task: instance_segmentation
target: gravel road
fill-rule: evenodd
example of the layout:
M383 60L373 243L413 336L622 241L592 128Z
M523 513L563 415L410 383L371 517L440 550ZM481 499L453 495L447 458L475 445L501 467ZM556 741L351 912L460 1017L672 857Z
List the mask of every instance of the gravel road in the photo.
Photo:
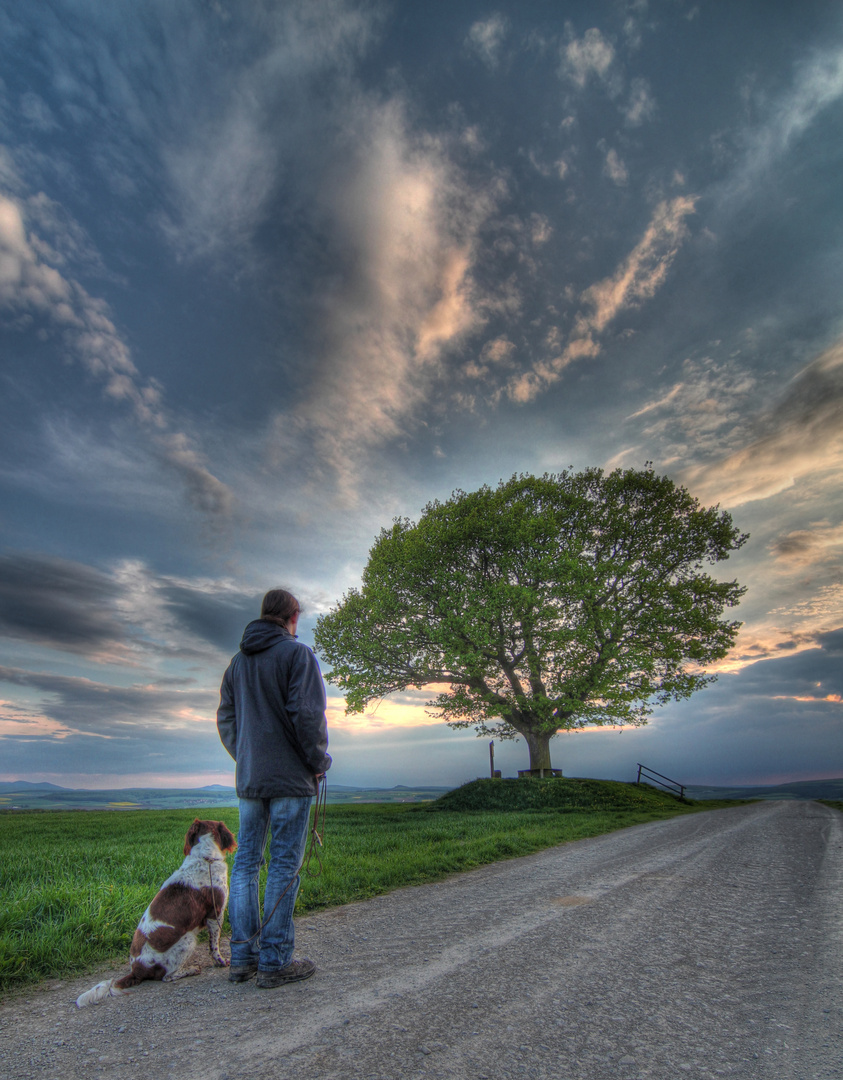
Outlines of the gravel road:
M57 983L0 1007L0 1076L4 1078L119 1078L199 1080L366 1080L552 1078L768 1078L772 1080L827 1080L843 1076L843 814L816 803L778 801L666 820L579 842L299 920L297 953L315 959L320 971L308 982L272 990L227 983L226 972L206 966L201 976L166 985L146 983L126 997L78 1011L72 1002L95 978Z

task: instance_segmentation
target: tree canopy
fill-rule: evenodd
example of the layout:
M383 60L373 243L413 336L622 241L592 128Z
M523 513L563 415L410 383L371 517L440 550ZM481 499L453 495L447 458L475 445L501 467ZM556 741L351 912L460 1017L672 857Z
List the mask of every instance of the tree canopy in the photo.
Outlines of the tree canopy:
M375 539L359 590L351 589L332 611L318 619L315 638L319 652L332 667L327 679L345 691L348 712L362 712L370 700L410 687L440 690L427 707L453 727L475 727L478 734L506 738L524 737L530 749L530 768L550 768L549 740L556 732L594 725L642 725L655 706L687 697L714 678L704 668L727 654L741 623L721 619L724 609L735 606L745 590L736 581L718 581L703 569L727 558L747 540L719 507L703 508L685 489L649 468L605 473L598 468L538 477L526 475L426 505L417 523L398 518Z

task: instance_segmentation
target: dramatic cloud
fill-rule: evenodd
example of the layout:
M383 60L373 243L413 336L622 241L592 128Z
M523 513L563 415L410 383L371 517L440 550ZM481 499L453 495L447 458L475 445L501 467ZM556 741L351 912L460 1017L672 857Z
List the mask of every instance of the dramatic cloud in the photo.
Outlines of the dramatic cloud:
M8 554L0 556L0 636L78 655L93 663L152 664L159 658L183 657L218 665L226 655L236 651L244 625L259 614L260 593L242 591L230 580L202 578L187 579L156 574L140 561L124 560L104 570L48 555Z
M815 636L816 646L786 657L762 660L743 669L738 676L733 676L735 691L743 696L782 700L790 698L796 701L826 701L839 705L843 691L843 672L840 661L843 650L841 646L841 629ZM843 708L837 713L843 721Z
M346 498L353 498L358 485L360 465L369 450L399 437L429 397L431 386L441 377L444 354L485 322L485 300L473 274L479 231L494 207L494 192L474 189L455 166L442 139L410 133L399 101L384 106L359 104L349 113L343 173L321 193L340 265L346 268L335 287L323 295L318 374L293 423L313 438L320 458L329 466ZM290 423L286 416L279 421L279 435Z
M95 569L55 557L8 554L0 557L0 634L86 655L120 655L124 660L129 636L116 610L121 591L113 578Z
M109 61L96 81L82 57L54 56L56 66L78 100L124 114L130 134L115 131L108 162L126 176L135 172L162 191L151 215L180 257L247 277L256 289L289 287L286 302L301 322L311 365L299 374L299 401L293 413L287 400L279 410L270 459L288 465L300 451L315 465L313 480L338 483L341 498L353 502L368 451L399 438L425 406L443 377L442 358L484 322L491 300L476 282L478 235L497 199L493 179L470 181L456 160L467 153L466 130L438 135L415 126L403 92L366 93L353 72L383 18L374 9L336 0L244 10L230 25L222 9L209 8L187 32L180 16L168 21L160 54L147 29L129 14L100 28L117 52L138 50L122 69ZM229 510L232 494L209 471L193 437L169 430L155 435L155 447L184 478L192 500L204 509ZM121 372L110 380L108 392L132 400L136 411L149 394L150 423L162 421L161 387L143 385L124 347ZM470 29L468 41L486 62L494 63L508 24L494 15ZM290 254L282 267L264 234L268 226L276 236L282 223ZM149 64L162 93L150 95ZM91 124L90 107L77 118L80 128ZM225 65L215 63L224 39ZM153 179L149 161L161 165Z
M635 779L635 763L640 761L684 783L719 786L774 783L790 780L836 777L843 771L843 761L836 749L840 741L840 704L744 697L734 676L722 676L720 682L689 703L676 706L642 729L620 733L585 732L557 738L551 745L554 763L562 764L567 775L602 776L630 781Z
M217 0L57 0L0 5L0 507L0 635L5 646L0 708L3 769L62 782L65 776L232 778L212 724L219 678L266 586L288 583L306 602L301 639L308 644L314 617L359 581L373 535L396 516L513 473L652 461L703 500L742 506L735 523L752 538L723 570L749 587L737 615L746 624L716 686L657 715L647 729L557 738L554 753L566 771L633 779L636 759L687 780L772 778L777 771L833 769L841 719L831 631L843 622L840 485L843 384L839 276L843 37L829 4L800 5L766 18L759 7L661 3L526 5L504 0L473 9L347 0L222 3ZM338 782L459 782L487 771L485 741L445 730L410 693L347 719L337 696L330 703ZM508 775L525 762L525 747L498 748Z
M247 597L236 593L209 593L207 583L199 583L191 588L183 584L162 583L161 594L167 609L189 633L207 641L224 651L233 653L238 645L245 625L259 616L261 595L257 593Z

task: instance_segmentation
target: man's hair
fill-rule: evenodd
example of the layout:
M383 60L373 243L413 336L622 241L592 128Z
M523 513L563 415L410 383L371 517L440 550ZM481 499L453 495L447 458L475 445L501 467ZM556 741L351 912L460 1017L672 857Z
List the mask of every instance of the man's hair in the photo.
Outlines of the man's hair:
M267 592L263 599L261 609L261 619L285 626L294 615L301 612L301 606L295 596L285 589L277 588Z

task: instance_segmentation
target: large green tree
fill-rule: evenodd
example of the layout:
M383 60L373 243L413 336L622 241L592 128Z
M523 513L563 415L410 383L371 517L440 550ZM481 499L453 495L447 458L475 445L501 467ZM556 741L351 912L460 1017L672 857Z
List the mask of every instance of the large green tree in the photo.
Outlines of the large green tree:
M684 489L648 467L644 470L564 472L540 477L522 475L472 493L457 491L447 502L430 502L417 523L401 518L382 531L371 550L360 590L353 589L316 625L316 647L332 667L328 678L345 692L348 712L361 712L369 701L406 688L448 684L427 706L454 728L474 726L480 735L526 739L532 769L551 768L549 739L557 732L593 725L644 725L653 705L686 698L713 678L704 667L727 654L741 623L721 619L724 609L735 606L745 590L734 581L718 581L702 568L725 559L746 541L725 511L703 507Z

